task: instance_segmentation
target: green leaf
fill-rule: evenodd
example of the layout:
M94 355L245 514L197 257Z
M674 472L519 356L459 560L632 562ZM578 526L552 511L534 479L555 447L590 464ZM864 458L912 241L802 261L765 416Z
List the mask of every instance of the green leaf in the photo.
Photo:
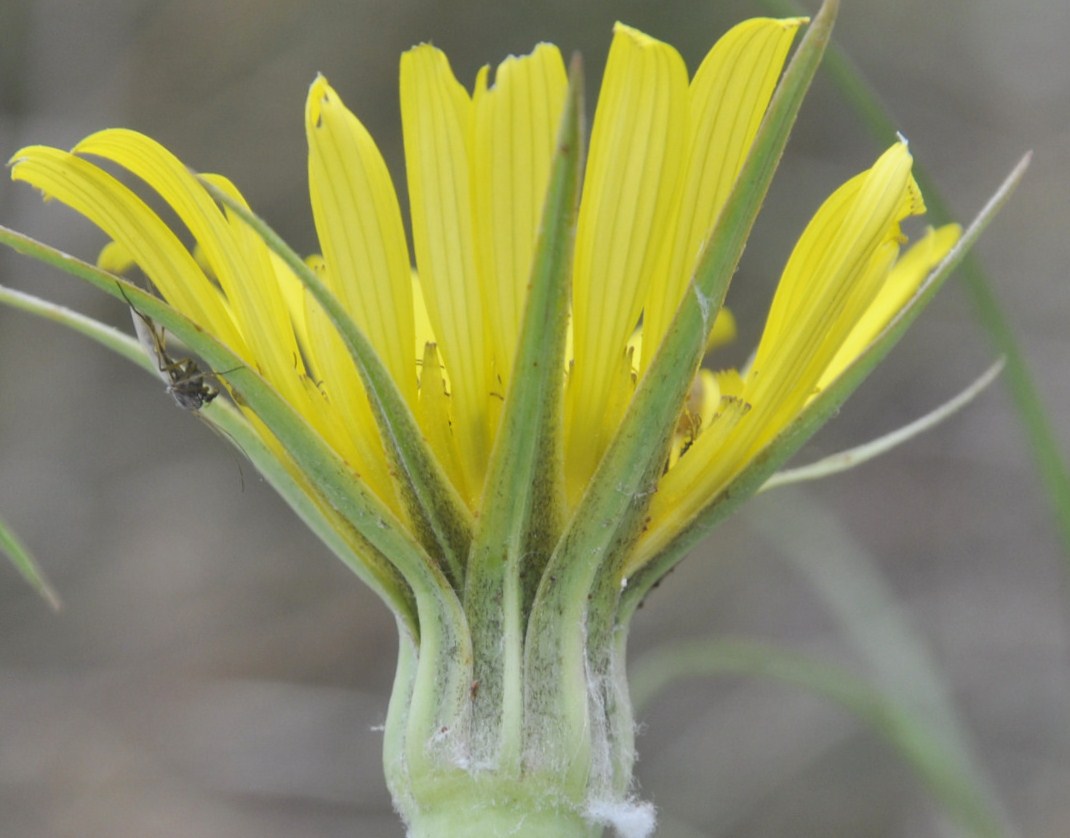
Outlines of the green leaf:
M104 323L73 310L21 291L0 285L0 303L56 323L86 336L126 359L140 366L155 377L159 375L155 365L136 341L127 334ZM0 230L0 242L5 231Z
M201 182L214 198L245 222L275 254L282 258L325 311L348 349L365 386L385 450L393 459L396 469L406 479L400 483L406 502L424 546L436 557L440 554L456 591L461 591L473 526L472 516L424 438L415 418L387 368L366 337L331 291L304 261L268 224L210 181L202 177Z
M770 104L746 162L700 258L691 292L685 295L667 335L635 395L618 432L591 481L545 571L532 609L526 652L526 682L548 685L544 691L530 690L526 724L535 739L542 724L558 743L570 739L559 731L575 729L577 738L587 735L587 708L583 699L589 663L597 670L608 668L619 587L614 569L622 563L641 527L642 518L665 462L671 436L725 293L771 181L804 96L820 62L838 7L837 0L826 0L800 44ZM593 664L587 657L588 648L595 650Z
M58 595L44 574L35 558L4 520L0 517L0 553L5 554L25 580L45 601L56 612L62 608L62 603Z
M657 694L683 678L728 674L764 676L800 687L837 703L857 717L876 734L884 739L917 773L931 793L961 825L977 836L996 838L1004 834L998 818L992 811L984 791L972 782L972 776L953 753L944 748L936 725L908 705L891 699L847 671L793 652L745 641L721 640L672 643L647 652L632 665L633 696L639 712L650 705Z
M526 613L544 566L558 536L563 495L562 394L574 230L578 204L582 151L583 73L578 57L571 65L569 91L549 181L514 364L484 488L480 525L470 555L464 599L476 658L475 679L479 684L473 717L477 723L488 722L491 729L475 731L474 742L487 748L500 766L519 760L522 717L521 664ZM495 725L495 711L502 714Z
M676 565L698 540L732 512L743 501L755 494L781 465L830 418L902 337L914 320L929 303L1012 193L1024 174L1030 159L1028 155L1017 164L954 247L923 283L916 294L863 353L830 385L809 403L802 413L764 449L759 453L737 478L707 504L666 548L630 577L622 597L620 621L625 624L651 587Z
M383 599L412 634L418 636L419 629L411 590L392 565L350 526L302 476L293 463L280 452L267 446L240 412L227 402L215 401L194 414L244 453L258 470L316 535L366 584ZM60 324L86 336L142 368L158 381L157 366L134 338L106 324L67 308L20 291L0 286L0 302Z

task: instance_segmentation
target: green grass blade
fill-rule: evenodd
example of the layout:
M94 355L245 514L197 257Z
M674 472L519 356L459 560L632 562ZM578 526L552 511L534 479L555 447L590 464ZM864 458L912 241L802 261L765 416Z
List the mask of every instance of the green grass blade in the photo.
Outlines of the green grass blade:
M881 572L876 558L857 543L837 518L802 491L788 490L760 501L765 510L747 517L747 523L786 560L799 570L837 620L845 637L866 663L875 685L887 699L901 707L911 707L926 720L927 737L954 767L962 783L973 787L975 797L985 802L992 821L1006 833L1010 831L997 790L977 758L973 738L962 723L951 698L952 691L921 634L915 628L909 615L900 607L895 594Z
M970 253L960 265L960 275L972 300L977 318L993 343L996 352L1006 358L1005 379L1020 417L1032 455L1053 512L1065 559L1070 571L1070 474L1049 413L1045 407L1015 332L978 257ZM894 141L900 128L883 105L875 90L843 50L832 44L827 53L825 70L875 139L882 145ZM925 197L929 216L938 225L954 220L949 206L922 163L916 157L913 172ZM762 0L774 14L788 16L799 15L799 6L792 0Z
M633 698L640 715L659 693L681 679L719 675L745 675L766 677L799 687L839 704L889 744L914 770L933 796L964 829L978 838L1002 838L1005 834L996 815L992 812L985 790L977 786L959 760L939 743L943 742L933 721L904 702L897 701L843 669L788 651L753 642L726 640L671 643L647 652L632 665Z
M62 603L57 593L44 574L35 558L10 527L4 519L0 518L0 553L5 554L24 579L45 601L55 611L62 609Z

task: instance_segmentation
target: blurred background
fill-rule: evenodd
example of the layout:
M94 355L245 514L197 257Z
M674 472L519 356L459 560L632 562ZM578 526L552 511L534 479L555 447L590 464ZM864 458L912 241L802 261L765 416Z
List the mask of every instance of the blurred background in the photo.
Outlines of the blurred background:
M401 836L379 769L381 734L397 641L386 609L322 547L226 444L171 402L157 381L61 328L0 308L0 512L36 552L67 606L54 615L5 564L0 564L0 830L12 838L56 836ZM1070 568L1005 384L997 383L965 412L879 461L824 482L761 496L725 524L653 594L633 625L631 648L637 657L680 639L750 638L804 651L897 692L934 694L957 712L957 736L982 768L995 807L1004 809L1023 836L1070 836ZM692 72L720 32L765 7L745 0L638 0L592 3L539 0L0 0L0 158L31 142L67 147L101 127L126 126L150 133L198 170L224 172L300 252L316 249L306 190L303 108L308 84L322 71L376 137L399 184L403 183L397 79L398 54L421 40L444 47L459 78L469 84L478 68L547 40L585 55L592 106L615 19L677 45ZM1058 0L1011 4L995 0L845 0L835 37L867 74L961 219L971 218L1023 151L1036 150L1027 180L979 245L999 299L1023 345L1064 451L1070 440L1070 285L1067 281L1070 148L1070 5ZM719 676L675 683L641 713L639 792L659 807L663 836L925 838L959 834L925 787L887 744L836 705L766 678ZM790 245L822 198L881 151L826 78L811 95L729 299L741 324L740 357L753 344ZM888 360L798 459L808 461L896 428L950 398L994 360L965 289L954 280ZM103 241L87 222L4 179L0 183L0 222L92 260ZM0 280L129 329L126 308L22 257L0 251Z

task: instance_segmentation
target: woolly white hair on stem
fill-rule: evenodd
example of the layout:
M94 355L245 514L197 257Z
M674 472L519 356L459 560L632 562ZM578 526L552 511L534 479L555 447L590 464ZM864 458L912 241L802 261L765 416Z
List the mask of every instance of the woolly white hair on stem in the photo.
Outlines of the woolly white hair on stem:
M628 799L624 801L600 801L592 802L587 811L588 818L596 823L612 827L621 838L648 838L653 835L656 824L656 810L652 803Z

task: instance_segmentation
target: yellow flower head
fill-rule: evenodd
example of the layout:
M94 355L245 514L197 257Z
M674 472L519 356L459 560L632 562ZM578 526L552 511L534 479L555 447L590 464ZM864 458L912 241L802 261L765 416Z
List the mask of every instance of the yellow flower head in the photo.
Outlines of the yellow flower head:
M568 79L559 50L543 43L528 56L506 58L490 83L484 67L470 93L454 78L444 53L425 44L401 57L401 99L413 244L411 256L394 184L372 137L322 76L312 84L306 107L311 205L322 249L313 266L379 355L453 485L476 513L512 367ZM564 374L564 483L568 508L574 508L617 429L639 378L645 373L691 280L699 254L746 158L801 20L752 19L735 27L712 48L692 79L675 49L629 27L617 25L595 113L575 234L568 359ZM225 343L291 403L391 509L402 509L358 370L324 314L288 269L242 221L223 212L201 182L161 145L133 131L107 130L88 137L69 153L45 147L28 147L15 155L12 176L71 206L99 225L172 305ZM731 372L698 377L633 565L654 553L876 335L955 241L954 228L932 234L901 261L899 221L924 209L904 142L836 192L814 216L785 269L754 363L742 376ZM134 191L94 163L96 157L138 176L170 205L186 229L169 227ZM210 181L237 198L233 184L214 176ZM732 328L725 311L718 332Z
M217 175L197 176L157 142L129 130L102 130L67 151L32 145L13 156L12 175L89 218L108 237L96 269L5 235L4 241L63 267L127 302L170 389L235 440L321 537L376 590L397 616L403 642L385 742L387 778L413 834L443 834L437 817L470 794L473 812L485 814L490 774L498 797L566 816L581 835L606 801L624 805L633 759L631 712L622 679L625 628L640 599L717 517L760 486L873 367L939 283L925 281L960 239L956 225L930 231L909 250L900 223L925 210L905 140L894 144L817 208L783 270L760 341L743 369L700 370L703 351L734 337L735 325L722 300L800 102L829 35L837 3L827 0L786 72L784 62L803 19L745 21L720 38L691 77L675 49L627 26L616 26L582 165L580 83L551 44L478 73L471 91L455 79L443 52L424 44L403 54L399 73L412 248L393 181L373 138L322 76L312 83L305 110L310 198L320 252L300 259L250 212L234 184ZM211 399L216 389L175 379L200 369L193 360L171 358L160 321L200 353L231 398ZM162 301L117 278L134 267L151 282Z

